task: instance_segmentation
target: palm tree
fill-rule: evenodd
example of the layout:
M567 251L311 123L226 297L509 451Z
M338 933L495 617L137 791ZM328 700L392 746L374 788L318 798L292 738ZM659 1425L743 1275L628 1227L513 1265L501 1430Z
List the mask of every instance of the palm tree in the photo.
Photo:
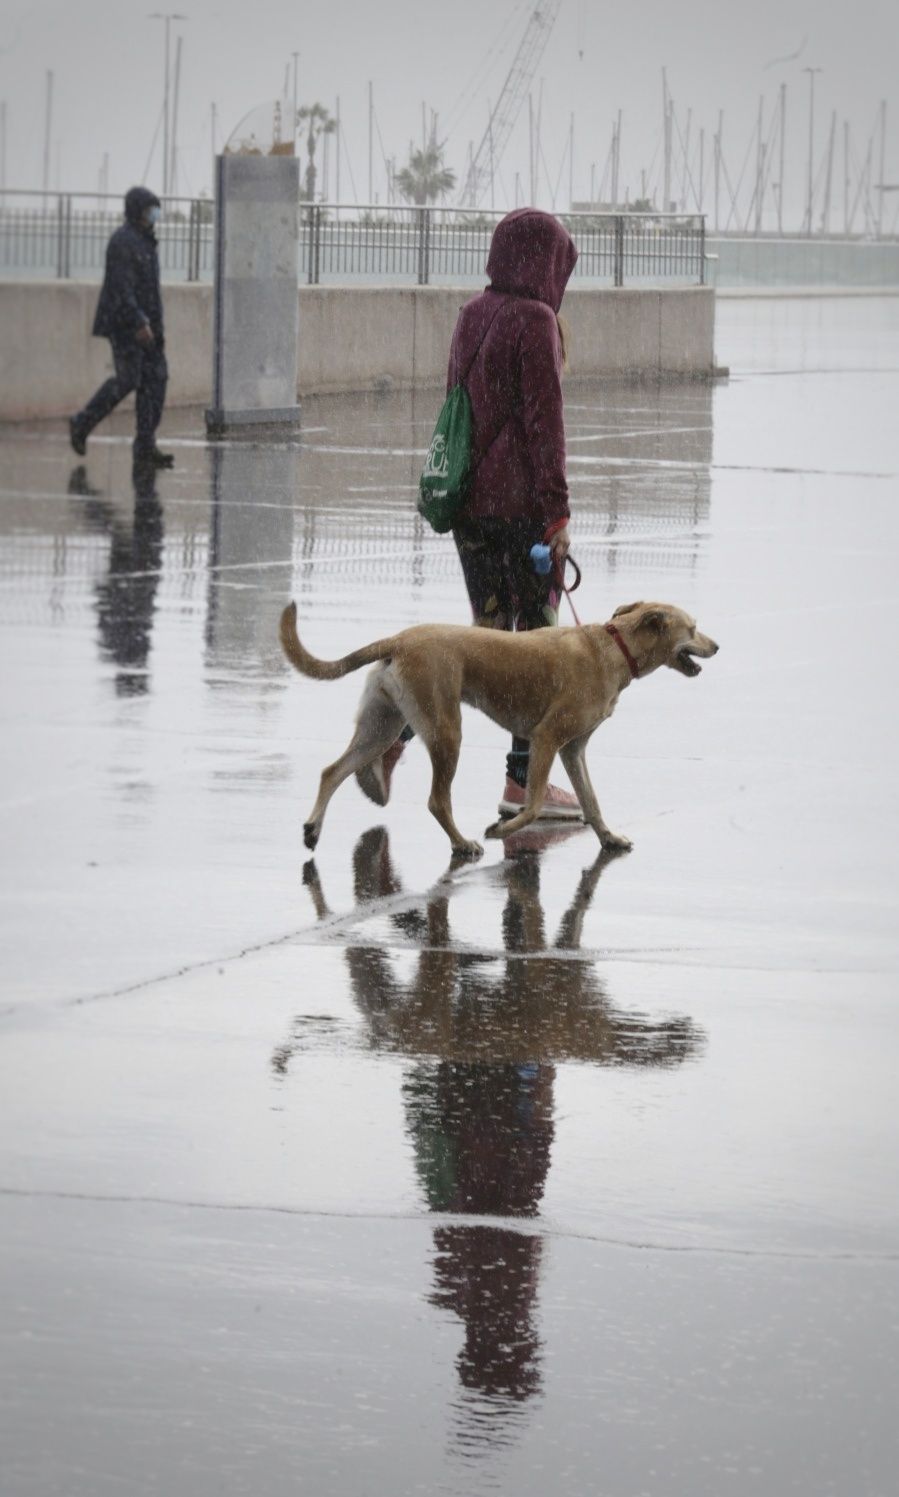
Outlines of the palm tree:
M395 175L395 184L402 197L408 202L418 205L427 205L445 197L456 185L456 173L443 165L443 149L433 141L421 150L410 150L408 165Z
M324 106L317 102L309 106L303 106L297 112L297 124L308 123L308 132L306 140L306 147L308 159L305 176L305 200L311 203L315 201L315 186L317 172L315 162L315 153L318 140L322 134L332 134L336 128L336 121Z

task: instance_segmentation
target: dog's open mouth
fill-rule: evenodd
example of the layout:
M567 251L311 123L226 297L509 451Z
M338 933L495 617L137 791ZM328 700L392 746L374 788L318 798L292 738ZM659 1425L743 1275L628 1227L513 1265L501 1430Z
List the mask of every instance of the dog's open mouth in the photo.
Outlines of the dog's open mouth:
M701 673L702 668L693 656L689 645L684 645L677 651L673 665L686 676L694 677Z

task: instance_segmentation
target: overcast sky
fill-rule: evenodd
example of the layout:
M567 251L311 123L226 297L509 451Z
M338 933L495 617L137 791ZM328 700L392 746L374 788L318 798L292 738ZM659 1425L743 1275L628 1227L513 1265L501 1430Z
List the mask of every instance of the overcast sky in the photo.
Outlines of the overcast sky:
M572 111L575 117L574 194L588 197L593 163L598 188L615 113L622 108L622 187L639 194L643 169L652 185L660 173L661 67L666 66L681 133L692 106L692 155L705 126L707 173L719 108L724 108L724 156L733 183L741 172L763 93L767 132L781 82L788 84L786 200L795 217L801 210L806 177L809 79L802 66L822 66L816 82L816 168L824 161L832 109L838 116L834 196L842 204L843 119L850 120L854 152L863 158L881 97L888 99L887 181L899 180L899 6L895 0L755 0L738 6L730 0L647 0L630 5L564 0L534 82L535 100L543 79L541 205L567 207L570 171L564 157ZM210 103L215 100L223 139L251 107L281 93L291 52L299 50L300 102L341 100L345 144L360 200L368 196L368 79L373 81L377 121L385 151L403 165L411 138L420 139L422 100L438 113L448 164L463 173L469 141L480 139L535 0L325 0L317 5L280 0L182 0L188 18L171 29L183 35L178 187L188 195L210 187ZM0 97L7 102L6 185L39 188L43 171L45 70L55 73L50 186L94 190L104 153L109 152L109 186L117 191L145 178L161 186L161 135L151 160L151 146L162 106L163 25L149 18L150 0L9 0L0 22ZM528 121L525 107L501 164L496 202L512 201L517 171L528 195ZM374 189L383 202L387 185L380 140L376 136ZM888 222L899 205L898 192L889 198ZM352 192L345 159L340 187Z

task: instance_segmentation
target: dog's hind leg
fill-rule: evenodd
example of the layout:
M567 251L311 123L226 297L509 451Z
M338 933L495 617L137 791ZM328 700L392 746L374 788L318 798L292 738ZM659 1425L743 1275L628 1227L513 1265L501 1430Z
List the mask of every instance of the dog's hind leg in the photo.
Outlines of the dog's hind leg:
M568 742L560 751L560 757L580 803L586 822L595 830L603 849L621 851L631 850L631 841L612 832L604 822L586 764L585 751L589 739L588 735Z
M404 726L404 717L396 706L382 693L369 690L364 695L354 734L345 752L322 772L317 799L303 830L305 846L314 851L320 837L323 819L330 799L344 780L385 752L396 739Z

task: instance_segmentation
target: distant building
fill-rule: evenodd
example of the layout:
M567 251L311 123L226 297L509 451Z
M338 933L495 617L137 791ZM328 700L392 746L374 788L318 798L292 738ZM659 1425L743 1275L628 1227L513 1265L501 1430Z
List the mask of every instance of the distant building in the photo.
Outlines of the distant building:
M573 200L571 206L571 211L579 213L608 214L617 214L632 211L631 206L628 202L622 204L606 201Z

